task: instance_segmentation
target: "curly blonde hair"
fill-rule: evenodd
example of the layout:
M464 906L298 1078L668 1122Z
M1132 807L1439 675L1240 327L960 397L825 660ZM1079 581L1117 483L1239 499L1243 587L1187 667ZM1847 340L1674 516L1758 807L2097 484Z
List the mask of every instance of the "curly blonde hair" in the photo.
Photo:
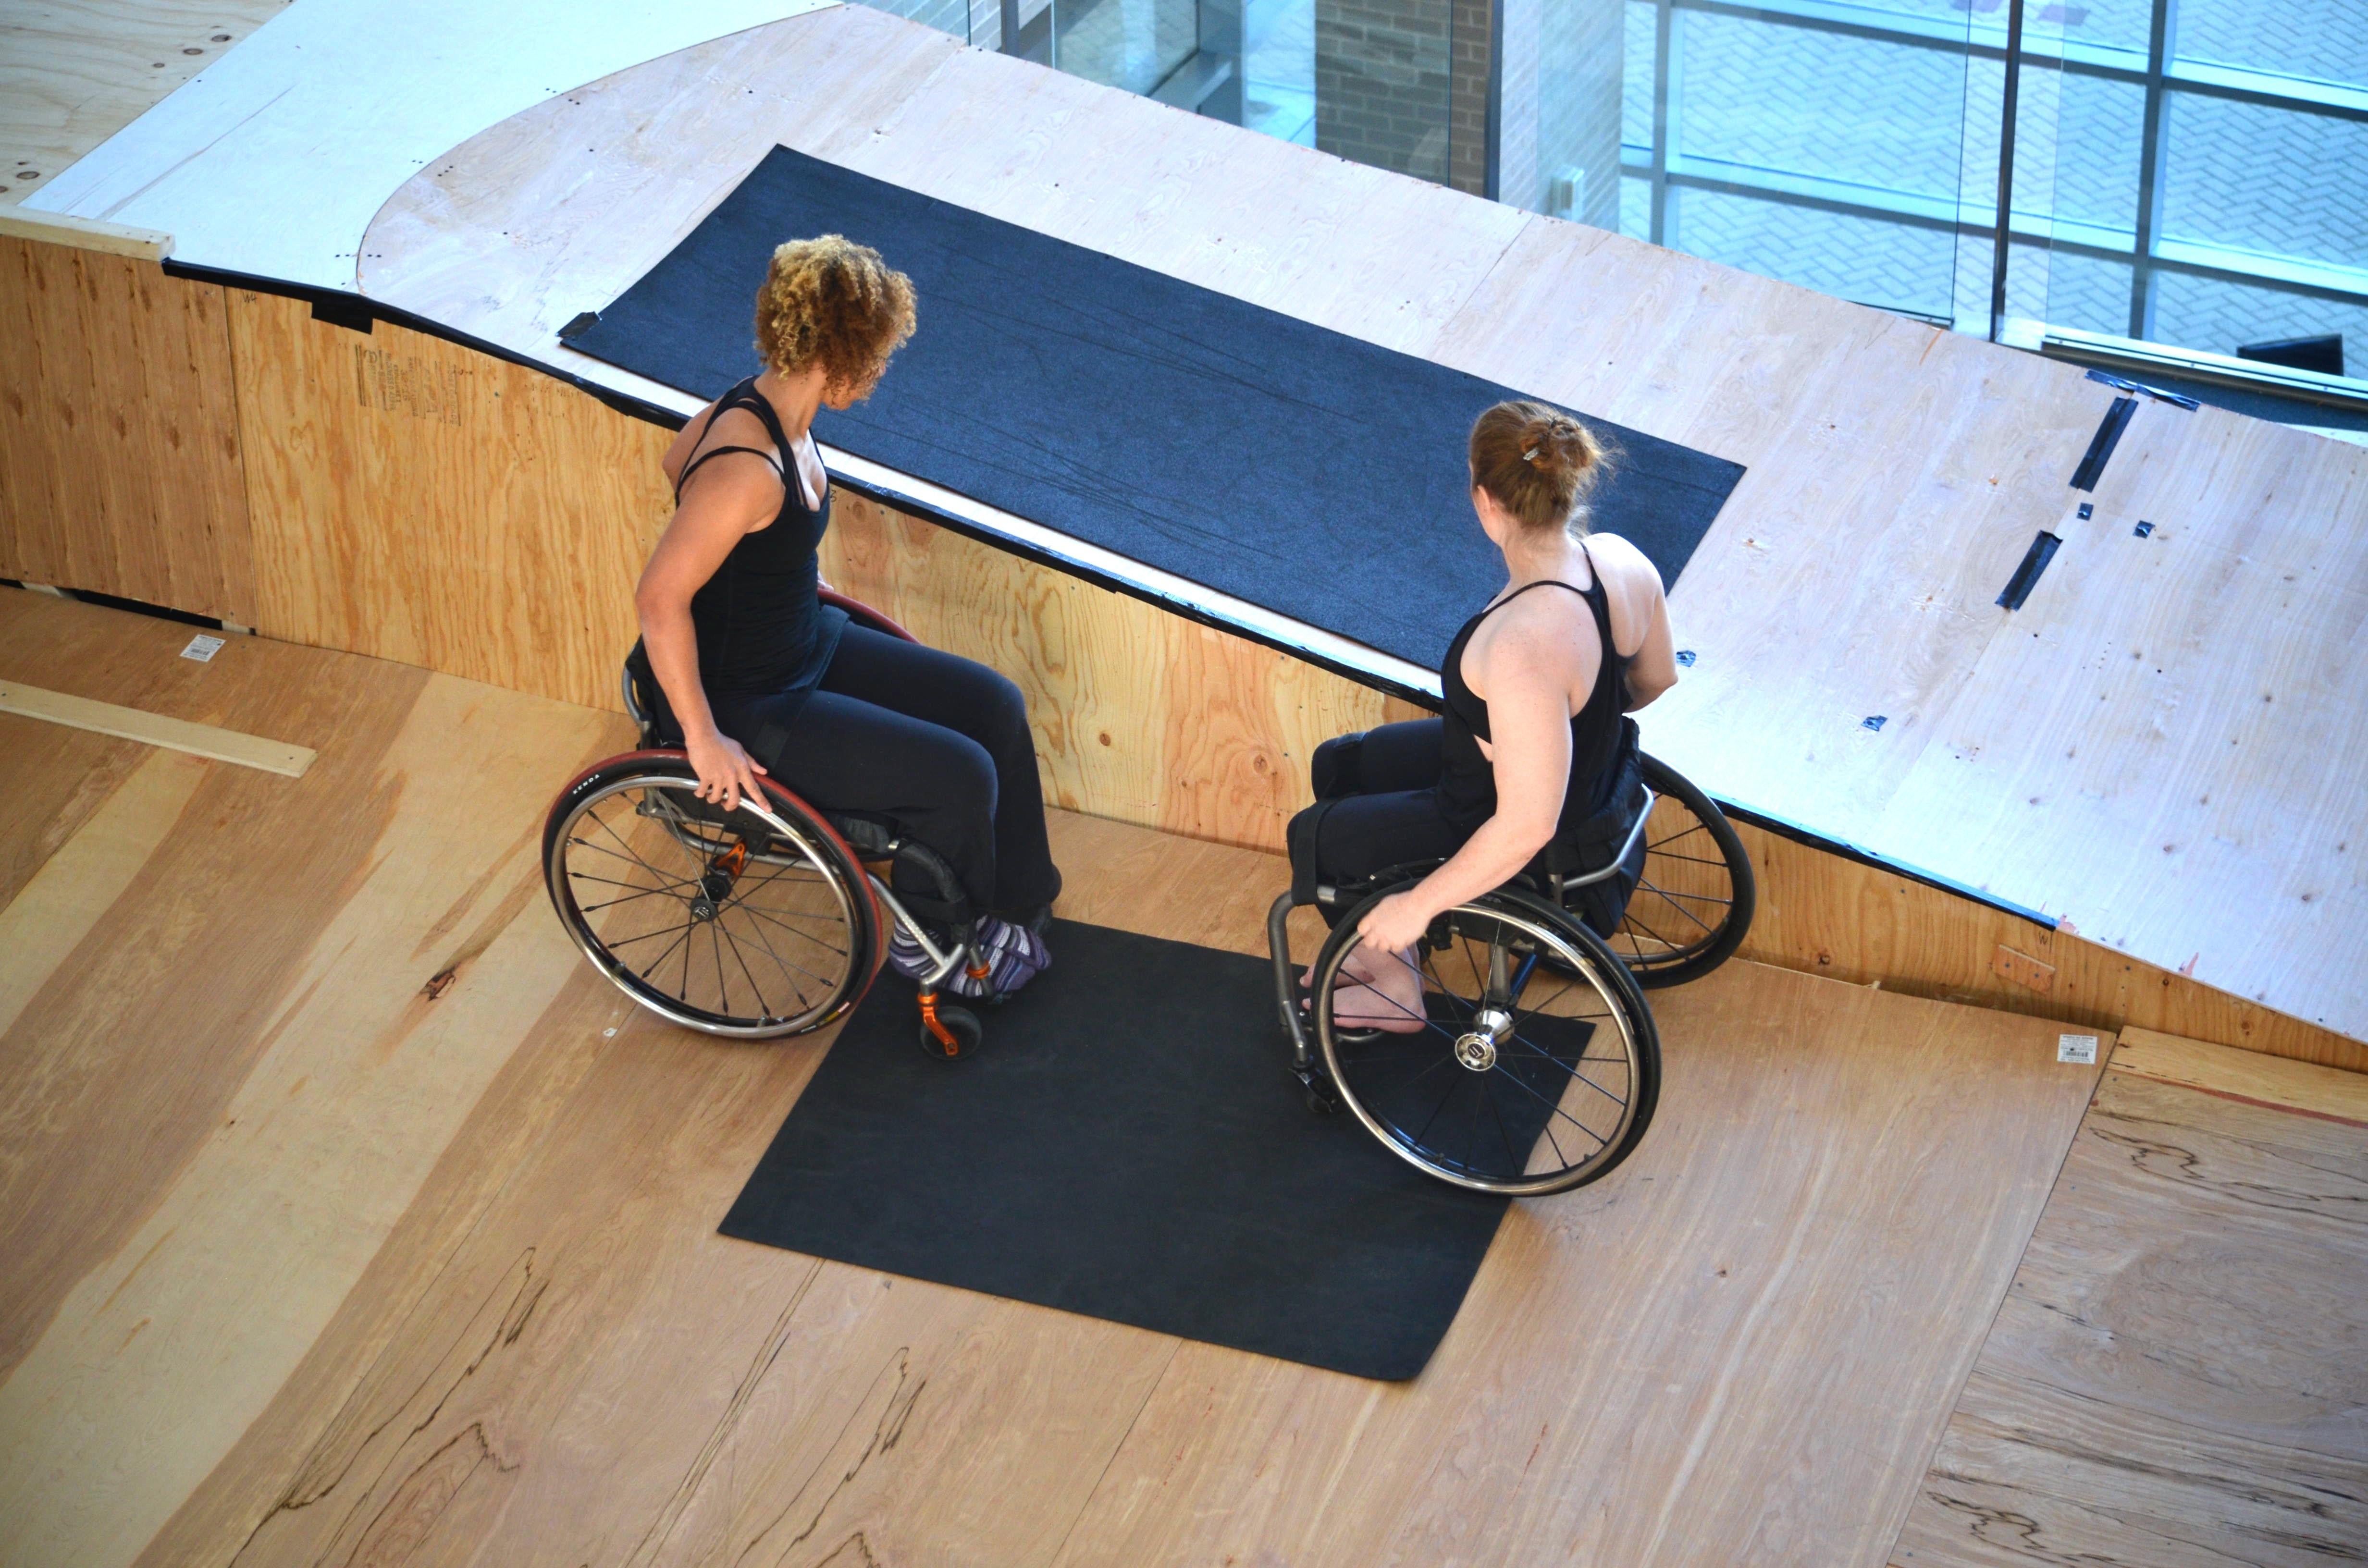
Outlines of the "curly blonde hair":
M774 251L766 280L757 295L755 347L765 364L778 374L797 375L819 364L830 392L856 402L871 394L892 357L915 330L915 291L908 277L889 267L877 251L835 233L784 243Z

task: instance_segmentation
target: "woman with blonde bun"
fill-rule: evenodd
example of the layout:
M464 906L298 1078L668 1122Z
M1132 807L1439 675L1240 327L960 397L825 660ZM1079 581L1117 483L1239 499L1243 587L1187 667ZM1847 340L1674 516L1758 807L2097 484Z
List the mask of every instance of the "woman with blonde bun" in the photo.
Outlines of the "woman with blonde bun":
M915 326L915 290L873 250L836 234L780 245L757 299L756 347L764 366L688 423L662 460L677 507L641 577L636 597L647 663L665 698L661 728L679 736L706 799L730 810L768 774L820 809L881 816L946 859L976 912L978 949L990 961L989 989L1008 993L1049 963L1041 931L1062 881L1050 856L1032 737L1020 691L985 666L857 624L821 598L817 551L828 521L831 484L810 430L819 408L843 409L869 395ZM913 973L922 953L900 930L889 961Z
M1412 1032L1426 1026L1413 948L1437 915L1508 881L1559 836L1611 809L1634 779L1635 727L1624 714L1653 701L1678 679L1663 584L1649 559L1617 535L1591 532L1585 499L1608 466L1604 446L1577 417L1526 400L1500 403L1481 414L1469 437L1471 502L1482 528L1505 557L1507 586L1453 638L1441 669L1444 715L1326 741L1311 761L1316 803L1292 819L1288 834L1295 880L1306 884L1349 882L1399 864L1444 859L1416 886L1383 900L1364 916L1334 1017L1343 1025Z

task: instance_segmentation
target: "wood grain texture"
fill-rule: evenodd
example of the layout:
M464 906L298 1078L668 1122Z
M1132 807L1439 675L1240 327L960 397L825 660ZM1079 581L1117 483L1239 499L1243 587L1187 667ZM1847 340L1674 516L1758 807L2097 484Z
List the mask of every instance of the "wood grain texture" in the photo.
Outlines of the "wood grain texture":
M240 638L205 666L176 658L186 628L36 596L0 595L0 667L188 713L273 718L318 746L320 762L301 780L153 752L17 892L0 922L35 922L33 939L0 947L0 1558L14 1564L129 1561L234 1441L340 1301L518 1037L581 960L540 909L535 830L541 804L581 762L622 740L613 717L356 657ZM453 976L432 999L421 988L433 974Z
M288 4L287 0L14 0L0 9L0 205L12 206L54 181L56 175L205 68Z
M2351 1070L2368 1070L2368 1045L2089 940L1891 871L1739 823L1736 828L1754 863L1760 903L1742 955L1759 961L1930 998L1965 1003L2111 1030L2130 1027L2165 1031L2259 1052ZM2012 947L2055 968L2054 983L2045 995L1998 974L1992 960L2000 945Z
M197 724L141 710L0 679L0 711L66 727L85 730L291 778L301 778L316 756L313 750L210 725Z
M2368 1074L2283 1061L2146 1029L2123 1029L2111 1064L2114 1070L2257 1104L2339 1119L2368 1129Z
M824 551L825 574L834 585L891 615L926 642L991 665L1019 682L1028 699L1048 802L1065 808L1219 842L1281 852L1287 819L1308 801L1308 762L1315 746L1332 735L1418 714L1411 706L1276 651L1206 627L841 492Z
M2176 1568L2319 1564L2368 1557L2368 1130L2115 1072L2107 1074L1892 1557L1903 1568L2044 1563Z
M0 237L16 238L158 262L172 253L172 235L156 231L0 205Z
M2368 1037L2368 982L2348 958L2363 896L2348 806L2368 790L2368 746L2316 747L2362 722L2344 681L2368 605L2368 452L2214 411L2140 410L2082 524L2066 482L2112 396L2077 369L1682 256L1307 153L1014 61L956 50L896 19L849 7L792 19L621 73L485 131L410 181L372 223L365 288L522 352L608 376L554 343L557 324L613 296L666 253L774 142L1341 330L1437 359L1748 465L1675 591L1679 636L1700 657L1650 722L1653 748L1721 795L2074 922L2104 946L2355 1039ZM2068 540L2032 602L2009 614L1993 602L2036 529Z
M1403 1530L1406 1561L1492 1562L1560 1556L1573 1540L1660 1544L1626 1561L1879 1562L2095 1077L2054 1062L2052 1028L1745 965L1671 999L1663 1116L1634 1165L1584 1195L1516 1210L1439 1361L1412 1388L1385 1387L723 1239L712 1230L827 1042L734 1048L623 1015L593 975L562 989L323 1336L240 1445L143 1554L147 1563L500 1561L1024 1563L1388 1561ZM1260 908L1283 877L1273 856L1055 812L1067 915L1256 951ZM1759 1542L1758 1556L1720 1557L1731 1540Z
M241 421L256 542L256 629L290 641L374 655L585 706L617 709L618 665L634 636L632 587L672 505L657 463L670 437L542 375L390 324L363 335L313 320L303 302L239 291L231 300Z
M80 248L0 236L0 575L98 591L252 625L254 616L253 571L223 294L218 287L166 278L155 264Z

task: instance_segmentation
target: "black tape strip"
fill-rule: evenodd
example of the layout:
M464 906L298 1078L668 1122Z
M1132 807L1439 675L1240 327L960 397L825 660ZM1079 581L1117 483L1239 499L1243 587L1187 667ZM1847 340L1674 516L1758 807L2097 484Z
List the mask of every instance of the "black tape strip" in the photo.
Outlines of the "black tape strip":
M2011 611L2021 609L2060 544L2059 537L2042 529L2036 536L2006 587L1996 601L1998 606Z
M2092 493L2136 405L2135 397L2123 396L2116 398L2106 413L2070 483L2071 488Z

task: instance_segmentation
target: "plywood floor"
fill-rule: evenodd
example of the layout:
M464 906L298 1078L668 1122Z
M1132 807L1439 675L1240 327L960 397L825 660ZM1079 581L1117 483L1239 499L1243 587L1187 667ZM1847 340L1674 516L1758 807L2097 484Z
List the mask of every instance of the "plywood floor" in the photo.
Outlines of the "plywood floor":
M2226 1568L2241 1563L2289 1568L2368 1560L2368 1077L2156 1037L2126 1042L2106 1075L1914 1507L1894 1560L1902 1568Z
M1514 1210L1433 1366L1413 1385L1380 1385L722 1239L712 1228L828 1042L732 1047L663 1028L630 1008L576 960L541 903L530 858L541 804L580 761L622 742L612 717L357 657L238 639L210 666L176 658L188 630L22 593L0 593L0 676L313 746L320 758L300 781L11 720L0 766L0 1562L16 1564L509 1563L1883 1563L1933 1487L1926 1474L2087 1108L2098 1069L2057 1064L2055 1026L1739 964L1658 1003L1669 1060L1659 1120L1637 1157L1596 1187ZM1073 916L1251 951L1280 867L1267 857L1065 814L1054 823Z

